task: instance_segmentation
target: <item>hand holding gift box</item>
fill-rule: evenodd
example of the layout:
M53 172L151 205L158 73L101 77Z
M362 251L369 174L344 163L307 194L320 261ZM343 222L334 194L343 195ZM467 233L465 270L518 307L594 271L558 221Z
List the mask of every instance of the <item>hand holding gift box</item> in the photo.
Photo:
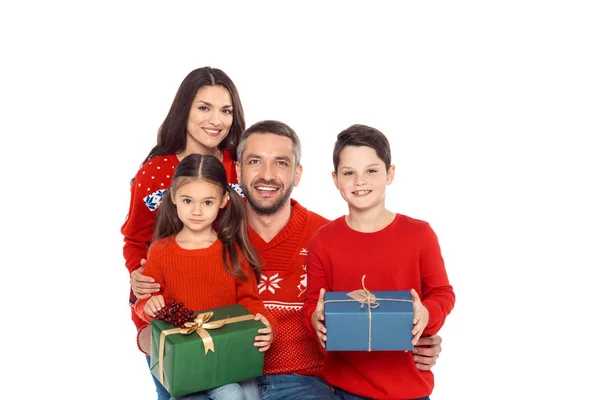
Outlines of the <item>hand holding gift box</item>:
M370 292L365 286L365 276L362 277L363 289L356 290L348 293L342 292L325 292L322 288L317 306L312 318L313 325L321 342L327 351L367 351L390 350L412 350L428 322L428 311L422 304L416 291L386 291Z

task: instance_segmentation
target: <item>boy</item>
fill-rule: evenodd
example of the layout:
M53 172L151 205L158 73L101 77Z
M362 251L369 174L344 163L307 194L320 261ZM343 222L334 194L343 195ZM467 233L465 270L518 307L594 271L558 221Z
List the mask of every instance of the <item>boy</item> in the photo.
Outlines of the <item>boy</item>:
M435 335L454 306L455 296L448 280L436 235L428 223L389 211L385 207L385 189L393 181L395 168L391 163L391 153L388 139L376 129L362 125L354 125L338 134L333 153L334 169L332 175L335 185L348 205L349 213L320 228L310 242L307 261L308 285L304 310L304 320L308 329L314 332L323 346L327 338L324 323L324 306L323 299L325 291L348 292L361 288L362 277L366 274L366 288L371 291L411 290L414 306L413 344L417 343L420 335ZM410 352L394 351L367 352L363 351L327 352L323 371L324 377L342 399L376 398L381 399L427 399L432 392L434 381L432 371L419 371L415 366Z

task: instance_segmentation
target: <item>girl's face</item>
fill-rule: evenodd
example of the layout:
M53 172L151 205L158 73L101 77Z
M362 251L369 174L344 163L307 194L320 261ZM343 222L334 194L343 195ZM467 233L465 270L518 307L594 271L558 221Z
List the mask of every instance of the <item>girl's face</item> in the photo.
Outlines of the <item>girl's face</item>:
M384 206L384 201L386 186L392 182L394 175L394 165L386 172L385 164L377 155L376 151L373 148L365 146L347 146L340 153L340 160L337 173L332 174L334 182L342 197L347 202L350 209L359 210L364 210L371 209L378 206Z
M191 106L187 124L187 138L186 149L190 153L206 153L212 151L228 134L233 121L233 107L230 94L227 89L222 86L204 86L198 90Z
M212 225L217 217L219 210L225 206L227 199L220 187L215 184L199 179L195 179L180 186L172 196L172 200L176 207L178 216L184 225L183 229L195 233L200 233L212 229Z

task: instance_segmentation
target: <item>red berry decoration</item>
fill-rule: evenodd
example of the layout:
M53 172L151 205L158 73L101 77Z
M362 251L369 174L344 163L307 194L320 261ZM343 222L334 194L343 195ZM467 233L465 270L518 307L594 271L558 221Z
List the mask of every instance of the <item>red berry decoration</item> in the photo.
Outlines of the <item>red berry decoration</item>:
M167 323L172 324L181 328L185 328L185 322L194 322L194 315L193 311L187 308L184 308L184 302L176 302L173 300L171 300L165 304L165 305L157 314L157 318Z

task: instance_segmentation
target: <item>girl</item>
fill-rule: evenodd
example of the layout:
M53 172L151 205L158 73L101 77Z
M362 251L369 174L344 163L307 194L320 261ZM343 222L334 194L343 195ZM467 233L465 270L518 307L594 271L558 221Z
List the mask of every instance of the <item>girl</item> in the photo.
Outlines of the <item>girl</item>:
M142 274L148 248L154 234L155 212L171 182L174 170L182 159L189 154L205 154L214 155L222 162L227 174L227 181L241 194L237 180L234 163L239 139L245 127L244 113L236 87L228 76L219 69L205 67L191 71L182 82L176 94L169 111L158 132L157 144L149 153L132 182L130 204L127 219L121 229L124 239L123 255L132 280L145 289L137 292L130 291L130 304L132 308L137 299L147 298L159 289L152 279ZM159 400L168 399L169 395L159 382L154 379ZM138 330L145 324L132 309L132 319Z
M263 304L258 296L257 281L260 276L260 265L256 254L247 237L246 214L245 204L238 194L228 185L226 171L219 159L211 155L192 154L184 158L175 170L171 187L159 209L154 243L150 247L144 273L160 284L160 291L146 299L139 299L134 306L139 317L147 323L152 321L169 300L183 302L187 308L195 310L219 307L239 303L257 316L255 318L268 326L259 330L254 344L262 352L268 350L273 337L272 328L273 322L266 318ZM256 382L240 384L231 384L205 392L210 399L230 399L259 398ZM147 349L148 325L139 331L140 348Z

